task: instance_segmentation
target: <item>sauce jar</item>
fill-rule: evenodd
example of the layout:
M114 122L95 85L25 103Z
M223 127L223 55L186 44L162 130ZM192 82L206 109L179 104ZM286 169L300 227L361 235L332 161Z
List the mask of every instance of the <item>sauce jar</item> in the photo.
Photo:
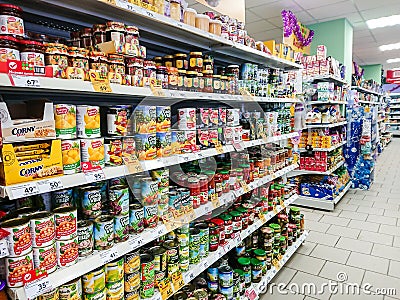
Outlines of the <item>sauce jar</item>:
M197 74L198 78L198 87L197 91L199 92L203 92L204 88L204 81L203 74L201 73L199 73Z
M208 203L208 176L203 174L202 174L198 176L200 187L200 204L202 205Z
M196 16L195 23L195 27L201 30L208 32L209 30L210 17L206 15L202 14L197 14Z
M0 26L0 34L7 34L20 36L24 36L25 32L24 31L24 22L22 18L22 9L18 6L10 4L0 4L0 24L3 26Z
M221 197L223 192L222 183L222 174L218 173L216 173L214 177L215 185L215 190L218 197Z
M233 233L235 234L241 231L242 229L242 224L241 213L235 210L228 213L232 216L233 228Z
M188 177L188 186L189 184L191 202L192 204L194 209L199 208L200 206L200 182L198 178L194 177L190 177L189 179Z
M202 52L190 52L189 66L189 70L192 71L196 71L197 73L202 72L203 68L203 61Z
M178 70L177 88L178 90L182 91L186 90L187 86L186 71L187 70Z
M183 53L177 53L179 54L175 54L173 60L173 66L179 69L180 70L184 69L185 70L188 68L187 55Z
M98 71L101 75L102 76L107 76L108 70L108 61L104 53L102 52L98 52L94 51L90 53L89 61L90 69L96 71Z
M187 8L186 8L184 12L184 23L191 26L195 27L196 23L196 15L197 13L195 9Z
M213 71L211 70L204 70L203 73L204 85L203 92L208 93L213 93Z
M222 32L222 22L218 20L210 20L209 27L209 32L218 36L221 36Z
M17 39L11 36L3 35L5 36L0 36L0 60L1 62L5 62L8 60L20 60L20 54L19 50L18 41Z
M86 48L88 48L92 46L93 45L92 32L92 28L83 28L80 32L81 47Z
M219 217L224 221L225 233L225 239L230 239L232 238L233 228L232 216L228 214L223 214Z
M143 64L143 59L138 58L134 57L126 57L125 61L126 67L126 74L131 75L131 85L139 87L143 86L143 79L144 75Z
M168 88L172 90L177 90L178 88L178 69L174 67L167 67L168 79Z
M221 78L221 85L220 90L222 94L226 94L227 92L227 76L222 75Z
M181 21L182 16L181 15L181 8L180 1L174 0L170 0L170 17L173 19L177 21Z
M219 243L219 237L220 235L219 228L216 224L212 223L209 223L209 251L212 252L216 251L218 249Z
M122 55L114 54L108 54L109 68L109 72L111 72L119 74L125 74L125 67L124 58Z
M94 24L92 27L92 35L93 45L95 45L106 42L106 25L102 24Z
M224 193L228 193L230 190L230 180L229 171L227 170L221 170L220 173L222 176L222 192Z
M125 44L125 33L126 33L124 24L120 22L111 21L107 21L109 22L106 22L106 37L107 41L113 41L115 42L116 52L119 53L123 53L124 48Z
M244 282L245 288L246 288L250 287L252 279L251 272L251 267L250 263L251 263L250 259L245 257L241 257L239 258L238 259L238 263L240 267L240 268L244 273Z
M163 58L159 56L155 57L153 59L154 63L155 61L155 65L156 67L160 66L163 66Z
M124 52L126 54L136 56L140 56L139 37L139 31L137 27L135 26L127 26L125 27L126 31L125 39Z
M35 41L25 40L21 40L20 42L21 48L20 53L21 61L28 62L29 66L45 66L44 49L44 45L41 43Z
M73 47L81 48L80 32L78 31L73 31L75 32L70 32L70 39L68 41L69 45L71 45Z
M219 244L222 245L225 243L225 228L224 221L222 219L218 218L215 218L210 221L213 223L218 226L219 232Z
M213 71L213 59L207 58L208 59L204 59L203 62L203 71L208 70L209 72L209 70Z
M261 262L257 259L252 257L251 262L252 283L258 283L260 282L262 278L262 274L263 266Z
M174 58L173 55L165 55L162 60L163 61L163 65L166 67L173 67L173 62Z
M243 230L247 228L248 226L248 219L249 215L248 214L248 210L246 208L242 207L239 207L236 209L240 214L241 212L242 228Z
M213 87L214 93L221 93L221 75L213 75Z
M199 74L195 71L188 71L186 72L187 86L187 90L192 92L196 92L198 88L199 85L198 78L197 74Z
M168 87L168 77L167 68L163 66L159 66L156 68L156 72L157 84L163 88L163 89L167 89Z
M144 78L143 77L144 86L148 87L156 81L157 73L157 69L154 61L150 60L144 60L144 68L143 72Z

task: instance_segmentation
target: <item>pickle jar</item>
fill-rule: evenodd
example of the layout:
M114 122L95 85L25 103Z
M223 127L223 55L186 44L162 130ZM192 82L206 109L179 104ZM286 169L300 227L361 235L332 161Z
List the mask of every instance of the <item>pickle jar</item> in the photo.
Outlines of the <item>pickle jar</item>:
M189 71L196 71L197 73L202 72L203 68L203 61L202 52L190 52L189 67Z
M173 60L173 66L179 69L180 70L184 69L185 71L188 67L187 56L187 54L181 53L177 53L179 54L175 54Z
M94 24L92 27L92 35L93 45L95 45L106 42L106 25L102 24Z

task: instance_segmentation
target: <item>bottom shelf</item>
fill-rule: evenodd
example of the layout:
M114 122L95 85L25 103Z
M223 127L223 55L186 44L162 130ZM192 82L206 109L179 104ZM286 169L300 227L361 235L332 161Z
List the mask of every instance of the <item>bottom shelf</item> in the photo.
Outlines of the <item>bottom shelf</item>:
M328 200L317 198L312 197L300 196L299 197L294 203L294 205L304 206L307 207L324 210L333 211L335 206L344 196L350 188L352 183L348 183L346 186L338 196L337 196L332 200Z
M276 275L304 242L309 233L306 230L296 241L292 246L289 246L285 254L281 258L280 260L275 263L270 270L268 270L261 280L258 284L253 283L252 286L247 289L245 293L245 298L252 300L259 298L259 295L267 292L268 285Z

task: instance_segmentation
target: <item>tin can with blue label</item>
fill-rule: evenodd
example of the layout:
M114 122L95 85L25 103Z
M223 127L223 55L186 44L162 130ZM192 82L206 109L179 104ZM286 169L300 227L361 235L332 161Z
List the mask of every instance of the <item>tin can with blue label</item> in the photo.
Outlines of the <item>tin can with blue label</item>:
M99 188L90 186L91 187L83 187L79 188L82 206L82 213L84 217L84 218L93 219L101 215L101 210L102 206L100 189Z
M129 238L129 215L117 215L119 216L114 216L114 239L115 243L117 243L125 241Z
M139 204L131 204L129 207L130 212L129 215L129 221L130 233L139 233L143 232L144 228L144 207Z
M218 267L218 263L214 263L214 264L210 266L207 270L207 277L209 281L218 282L219 274Z
M94 232L95 246L95 250L105 250L111 248L114 244L114 220L112 216L108 215L104 215L104 216L97 217L94 221Z
M196 229L197 227L199 229L200 243L199 249L200 253L200 258L204 258L208 256L209 252L209 228L207 224L203 222L196 225Z
M52 204L53 210L54 208L63 207L72 207L76 206L74 200L73 189L62 189L64 190L53 191L51 195Z
M109 190L109 203L110 207L109 212L112 215L127 215L129 212L129 189L127 186L119 185L115 185L117 186L110 187Z
M153 228L157 226L158 218L158 204L154 204L156 205L148 205L144 206L144 223L145 227Z
M146 177L141 179L141 199L143 203L143 205L152 205L157 204L158 200L158 181L154 180L150 177Z

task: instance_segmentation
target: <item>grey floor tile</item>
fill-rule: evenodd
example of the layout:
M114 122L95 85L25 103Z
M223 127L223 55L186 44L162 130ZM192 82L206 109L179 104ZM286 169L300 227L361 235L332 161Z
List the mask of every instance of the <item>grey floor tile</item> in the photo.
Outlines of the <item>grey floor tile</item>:
M367 222L356 220L351 220L348 226L348 227L362 230L366 230L376 232L378 232L380 225L376 223Z
M397 223L397 218L388 217L382 216L373 215L369 215L367 219L367 221L381 224L390 225L396 225Z
M358 206L357 212L367 213L368 214L379 215L383 215L384 213L384 209L374 208L370 207L360 206L359 208Z
M311 253L310 255L314 257L326 260L343 264L346 263L347 260L350 254L350 251L330 247L323 245L317 245Z
M276 284L282 284L285 286L289 283L297 272L297 270L284 266L279 272L272 280L271 282L275 283ZM278 293L278 290L277 291Z
M301 254L296 253L286 264L288 267L296 270L301 271L308 273L317 275L320 271L325 263L325 260L320 259L313 257Z
M367 219L368 215L367 213L358 212L346 211L342 211L339 216L340 217L346 218L354 220L358 220L365 221Z
M364 270L349 266L332 262L327 261L319 274L322 277L330 279L334 281L344 282L355 283L361 284L365 271ZM344 272L346 277L342 277ZM344 280L344 278L348 278Z
M396 247L400 248L400 236L394 236L393 246Z
M316 231L312 231L307 238L308 241L313 242L317 244L321 244L329 246L334 247L339 239L339 236L329 234L325 233L321 233Z
M357 211L357 210L359 206L357 205L348 204L343 202L339 202L339 205L338 203L337 208L342 210L345 211Z
M389 260L387 259L382 258L356 252L352 252L346 264L357 268L368 270L385 274L387 274L388 269L389 265Z
M350 221L350 219L346 218L340 218L340 217L324 215L320 220L319 222L325 223L342 226L347 226Z
M307 239L305 243L302 246L298 248L297 253L303 254L305 255L309 255L317 244L312 242L311 242Z
M330 225L331 224L322 223L309 220L305 220L305 227L311 230L316 231L322 232L326 232Z
M307 220L318 221L322 218L323 214L318 212L304 212L305 219Z
M327 233L350 238L357 239L361 231L361 230L352 228L334 225L331 225L327 231Z
M391 217L400 218L400 211L392 210L384 210L384 214L382 215L389 217Z
M309 291L307 295L314 298L319 299L326 300L330 298L330 294L325 292L320 294L318 292L324 285L328 283L328 279L302 272L298 271L292 280L290 284L295 284L300 287L305 286L308 284L313 283L316 288L315 289L313 288L307 291Z
M360 199L349 199L347 203L347 204L361 206L372 207L372 206L374 203L374 201L367 201Z
M400 227L396 226L394 226L382 224L381 226L380 224L379 232L386 234L398 236L400 236Z
M271 292L267 292L266 294L262 295L260 295L260 300L279 300L283 299L292 300L292 299L297 300L303 300L305 296L301 294L296 294L298 295L292 294L291 295L290 291L286 291L285 290L286 294L281 294L276 290L278 289L272 289L273 291L271 295Z
M369 242L386 245L390 246L392 245L394 236L381 233L372 232L368 231L361 231L359 236L358 237L359 240L367 241Z
M373 206L371 207L380 208L381 208L389 210L398 210L399 208L399 204L391 204L378 202L374 202Z
M390 262L388 275L394 277L395 277L400 279L400 262L398 261L391 260Z
M380 257L387 258L393 260L400 261L400 248L396 247L394 247L378 244L374 244L371 254Z
M366 254L370 254L373 246L373 243L365 241L358 240L344 237L341 237L337 243L336 248L344 249L346 250L358 252Z
M345 291L349 291L349 293L342 294L338 293L335 294L331 296L330 300L358 300L356 299L363 300L365 299L370 300L383 300L385 296L380 295L376 295L366 294L358 288L356 292L352 287L348 287L350 288L344 288L341 290Z
M391 276L380 274L374 272L368 271L367 270L364 276L363 283L363 284L367 283L371 285L372 286L371 290L376 291L377 289L388 288L395 288L398 290L400 286L400 279ZM397 296L391 296L391 297L400 299L400 295L398 291L397 292Z

